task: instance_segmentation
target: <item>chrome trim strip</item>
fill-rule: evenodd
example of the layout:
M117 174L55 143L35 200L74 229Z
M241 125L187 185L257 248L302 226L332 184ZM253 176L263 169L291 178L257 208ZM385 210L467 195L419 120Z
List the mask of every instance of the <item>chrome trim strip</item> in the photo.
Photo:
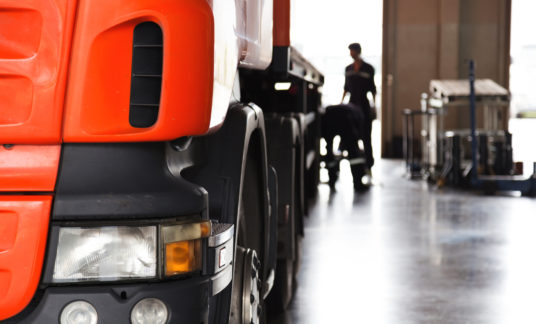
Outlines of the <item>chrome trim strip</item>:
M217 230L221 228L222 231L218 233L211 235L208 239L208 246L211 247L216 247L224 243L233 238L234 234L234 225L230 224L213 224L213 230Z
M232 280L233 274L233 266L229 265L222 271L216 275L211 278L212 284L212 296L214 296L219 293L223 290L229 285Z

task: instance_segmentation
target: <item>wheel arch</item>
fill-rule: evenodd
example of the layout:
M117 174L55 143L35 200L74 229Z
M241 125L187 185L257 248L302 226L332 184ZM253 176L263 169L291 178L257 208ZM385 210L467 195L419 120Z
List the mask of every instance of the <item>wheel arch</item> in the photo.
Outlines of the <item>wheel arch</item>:
M263 251L256 251L262 255L263 264L270 265L269 257L271 249L275 249L276 243L272 242L271 234L272 219L274 215L270 211L269 169L267 159L266 136L263 113L261 109L253 104L236 103L232 105L228 112L225 120L220 129L208 135L196 138L192 142L192 146L189 154L192 160L191 166L181 171L181 175L190 181L202 185L209 193L209 217L223 223L231 223L238 225L238 219L240 200L243 194L247 163L252 161L257 164L259 181L262 187L263 221L262 234L264 238ZM266 280L273 266L263 267L263 279ZM238 229L236 225L235 238Z

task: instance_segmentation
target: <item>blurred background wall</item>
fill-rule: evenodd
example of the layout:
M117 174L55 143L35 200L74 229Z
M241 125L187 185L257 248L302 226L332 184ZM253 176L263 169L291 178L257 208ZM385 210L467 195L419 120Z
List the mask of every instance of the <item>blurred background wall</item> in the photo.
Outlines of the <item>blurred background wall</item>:
M383 18L382 125L382 157L402 157L402 111L407 108L419 109L420 94L428 91L430 79L451 79L468 78L468 59L475 59L477 78L489 78L507 88L509 84L511 0L384 0ZM449 113L446 128L463 127L458 123L464 123L468 118L468 114L461 115Z

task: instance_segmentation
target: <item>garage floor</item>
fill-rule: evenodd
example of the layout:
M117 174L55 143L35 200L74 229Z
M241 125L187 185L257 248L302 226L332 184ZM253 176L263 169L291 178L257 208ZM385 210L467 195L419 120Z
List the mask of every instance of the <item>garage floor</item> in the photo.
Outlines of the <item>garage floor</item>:
M302 265L299 275L299 286L289 312L271 323L325 324L352 323L382 324L449 323L517 323L536 323L536 307L534 295L536 291L536 199L507 196L486 197L468 192L434 189L419 181L409 181L402 177L403 162L382 160L375 168L375 186L366 194L354 194L348 165L343 165L341 178L334 193L324 184L319 186L319 196L306 223Z

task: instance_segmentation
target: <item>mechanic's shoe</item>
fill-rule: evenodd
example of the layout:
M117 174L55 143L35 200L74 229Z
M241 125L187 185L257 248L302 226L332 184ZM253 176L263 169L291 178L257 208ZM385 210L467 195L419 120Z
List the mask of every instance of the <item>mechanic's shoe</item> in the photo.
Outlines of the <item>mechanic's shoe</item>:
M366 185L361 182L356 183L358 184L354 184L354 190L357 192L365 192L369 190L370 188L370 186Z
M329 179L328 183L331 189L335 189L335 185L338 180L339 176L339 172L338 168L328 168L328 175Z
M335 185L337 181L337 179L332 179L331 176L328 182L330 189L334 190L335 189Z

